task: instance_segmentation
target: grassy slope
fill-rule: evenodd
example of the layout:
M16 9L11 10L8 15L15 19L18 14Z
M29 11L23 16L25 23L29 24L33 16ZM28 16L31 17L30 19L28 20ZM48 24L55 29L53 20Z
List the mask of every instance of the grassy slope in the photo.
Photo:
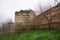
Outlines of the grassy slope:
M49 30L28 30L30 31L26 31L20 34L13 36L8 36L0 35L0 40L60 40L60 32Z

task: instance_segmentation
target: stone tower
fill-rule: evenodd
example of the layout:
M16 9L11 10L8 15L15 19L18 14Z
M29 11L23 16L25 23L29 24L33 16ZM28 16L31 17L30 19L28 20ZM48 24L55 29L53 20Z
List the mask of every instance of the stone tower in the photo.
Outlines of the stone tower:
M34 12L31 10L19 10L21 11L16 11L15 14L15 22L18 23L25 25L26 24L32 24L35 16Z

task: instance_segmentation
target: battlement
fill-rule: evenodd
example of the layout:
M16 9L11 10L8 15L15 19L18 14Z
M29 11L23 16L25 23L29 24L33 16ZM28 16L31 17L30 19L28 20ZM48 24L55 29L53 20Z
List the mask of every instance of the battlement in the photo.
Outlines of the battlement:
M28 16L30 14L32 14L30 13L34 11L30 10L19 10L21 11L16 11L15 14L16 16L21 15Z

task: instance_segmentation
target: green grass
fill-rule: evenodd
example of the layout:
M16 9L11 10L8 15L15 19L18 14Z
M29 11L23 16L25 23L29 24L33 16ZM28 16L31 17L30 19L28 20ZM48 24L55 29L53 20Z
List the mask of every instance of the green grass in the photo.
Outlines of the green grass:
M0 40L60 40L60 31L48 30L28 30L30 31L21 32L23 33L19 34L12 36L13 35L9 36L0 35Z

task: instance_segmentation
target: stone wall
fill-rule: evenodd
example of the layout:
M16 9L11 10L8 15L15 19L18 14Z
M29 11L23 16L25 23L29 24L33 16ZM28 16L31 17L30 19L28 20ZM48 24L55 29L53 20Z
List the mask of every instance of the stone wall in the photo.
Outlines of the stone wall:
M34 23L38 25L44 25L43 26L43 28L47 26L45 26L44 27L45 23L47 25L50 25L46 27L49 28L59 30L60 28L60 6L56 6L54 7L53 7L42 13L35 18ZM41 27L42 26L40 26L40 27Z

